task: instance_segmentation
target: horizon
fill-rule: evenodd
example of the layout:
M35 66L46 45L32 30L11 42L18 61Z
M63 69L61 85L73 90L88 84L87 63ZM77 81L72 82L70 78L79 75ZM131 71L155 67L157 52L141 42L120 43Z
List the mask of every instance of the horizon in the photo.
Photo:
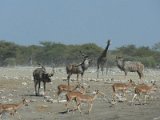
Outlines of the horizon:
M36 45L34 46L41 46L40 42L49 42L57 44L70 45L80 45L78 46L88 44L93 44L97 45L97 46L102 48L103 49L107 46L103 47L95 43L91 42L90 43L88 42L89 43L75 44L66 44L61 42L47 41L41 41L37 44L30 44L26 45L17 43L13 41L0 40L1 41L3 41L13 43L17 45L29 47L28 46ZM112 48L112 44L113 44L111 40L111 44L109 48L111 50L115 50L121 47L126 47L132 45L133 45L137 48L144 47L149 47L151 50L153 48L155 44L152 46L146 46L144 45L138 46L134 44L127 44L119 46L115 48Z

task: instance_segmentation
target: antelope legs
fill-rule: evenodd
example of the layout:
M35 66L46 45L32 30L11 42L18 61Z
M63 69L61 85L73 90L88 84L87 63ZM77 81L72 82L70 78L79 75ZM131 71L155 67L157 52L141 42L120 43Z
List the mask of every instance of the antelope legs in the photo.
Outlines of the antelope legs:
M133 98L132 99L132 105L134 101L134 100L137 95L138 94L134 94Z
M88 103L88 115L91 111L93 106L93 103ZM81 114L82 112L80 106L81 108L81 104L79 103L78 102L77 106L76 110L77 108Z
M77 106L78 109L81 114L82 112L80 108L80 102Z
M88 114L89 114L92 108L93 104L92 102L90 105L89 103L90 109L89 107Z

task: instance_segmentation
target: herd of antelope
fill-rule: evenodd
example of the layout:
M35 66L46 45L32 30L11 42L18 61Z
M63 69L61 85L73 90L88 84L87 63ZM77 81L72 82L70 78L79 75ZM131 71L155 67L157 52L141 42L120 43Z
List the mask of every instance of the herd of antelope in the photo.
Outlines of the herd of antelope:
M57 86L57 100L59 103L59 95L63 93L65 94L66 101L67 101L65 105L67 112L69 112L69 104L71 101L75 101L76 105L77 106L72 106L72 111L79 110L80 114L81 112L81 108L80 108L82 103L87 103L89 106L88 113L90 113L92 109L93 103L94 101L97 97L99 95L105 96L105 93L98 90L95 90L94 95L90 95L86 92L89 87L84 87L83 82L83 77L84 73L88 68L91 62L91 60L88 56L81 52L80 52L83 57L83 61L79 64L70 64L66 66L66 71L68 75L67 77L68 83L69 84L61 84ZM122 97L126 97L127 90L130 88L133 89L134 93L131 103L134 104L136 98L137 99L138 99L141 104L142 102L139 98L142 94L145 96L144 101L145 104L148 96L149 97L151 92L156 91L157 87L154 81L151 85L145 83L137 84L133 81L131 79L126 82L127 83L121 82L113 83L110 88L112 89L112 101L116 102L117 100L117 95L121 95ZM47 73L45 68L46 67L42 66L41 67L34 70L33 72L35 95L38 96L40 95L40 87L42 81L43 83L44 93L45 95L46 88L46 84L47 82L51 82L51 78L54 74L55 72L53 67L52 73ZM137 72L139 76L140 79L142 79L144 75L143 76L143 71L144 67L142 63L138 62L125 61L122 57L116 57L117 66L123 71L125 72L125 77L127 74L127 72ZM24 105L28 105L28 101L25 100L27 99L23 99L20 103L14 104L1 104L0 102L0 115L5 112L9 113L13 116L17 111L19 109ZM71 85L70 82L70 78L72 74L76 74L77 76L77 85ZM81 83L79 80L79 73L81 76Z

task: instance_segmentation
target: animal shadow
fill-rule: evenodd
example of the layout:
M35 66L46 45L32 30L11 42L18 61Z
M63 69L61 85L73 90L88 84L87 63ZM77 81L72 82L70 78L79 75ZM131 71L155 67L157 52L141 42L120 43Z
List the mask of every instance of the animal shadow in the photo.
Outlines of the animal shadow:
M31 96L39 97L43 97L45 95L40 95L30 94L26 94L22 96L28 96L33 97Z
M67 110L60 112L58 113L60 114L66 114L70 112L74 112L76 110L69 109L71 110Z

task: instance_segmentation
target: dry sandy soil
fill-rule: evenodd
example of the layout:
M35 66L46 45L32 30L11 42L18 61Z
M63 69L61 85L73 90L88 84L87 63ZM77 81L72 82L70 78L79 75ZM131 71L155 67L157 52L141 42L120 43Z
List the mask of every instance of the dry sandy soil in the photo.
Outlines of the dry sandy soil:
M73 112L66 113L65 102L61 101L60 103L57 103L56 93L57 91L57 85L61 84L65 84L68 82L64 80L68 77L67 76L64 68L56 68L56 72L52 79L52 83L47 84L47 89L46 96L48 97L42 96L35 96L34 91L34 87L32 75L33 70L37 67L15 67L11 68L0 68L0 103L17 103L21 101L22 97L25 97L26 99L31 101L28 106L23 106L18 112L23 120L63 120L61 119L70 120L160 120L160 94L159 89L152 95L152 99L148 100L146 104L140 105L137 100L133 106L130 102L133 96L133 89L129 90L127 95L128 101L122 102L118 102L114 105L111 105L110 103L112 92L111 85L116 82L125 82L129 79L131 79L138 83L138 77L137 73L129 73L126 80L124 78L124 73L119 70L120 69L114 68L110 68L107 75L100 75L100 79L96 80L96 70L93 68L89 68L84 75L84 80L85 84L90 85L90 87L87 94L92 94L95 89L99 89L100 91L105 93L105 97L99 96L94 102L93 108L90 114L86 114L88 107L85 103L81 105L82 113L81 115L78 110ZM145 75L145 82L149 84L151 80L152 81L156 81L157 85L160 86L160 70L145 69L144 73ZM2 119L6 120L11 119L16 120L18 116L16 113L13 118L7 113L2 115ZM71 76L72 81L71 84L75 84L77 82L73 80L77 77L74 75ZM47 71L49 72L52 70L48 66ZM65 97L62 96L61 100L65 100ZM51 99L48 100L49 96ZM43 91L43 88L40 89Z

